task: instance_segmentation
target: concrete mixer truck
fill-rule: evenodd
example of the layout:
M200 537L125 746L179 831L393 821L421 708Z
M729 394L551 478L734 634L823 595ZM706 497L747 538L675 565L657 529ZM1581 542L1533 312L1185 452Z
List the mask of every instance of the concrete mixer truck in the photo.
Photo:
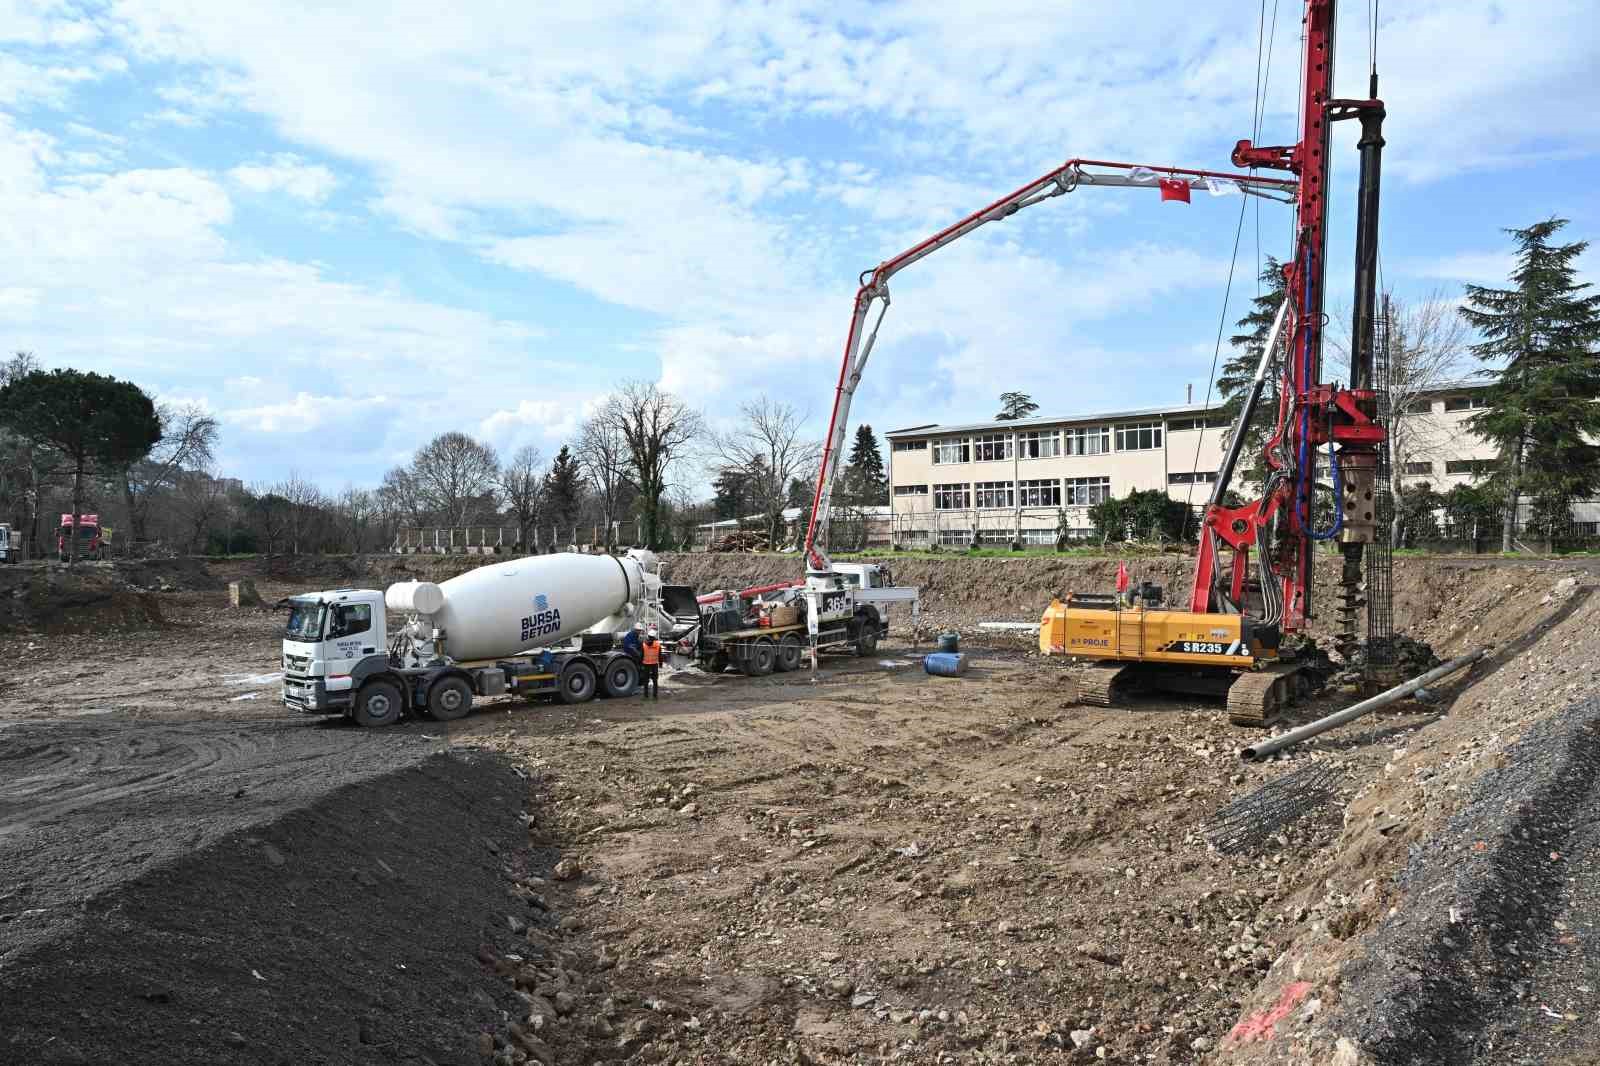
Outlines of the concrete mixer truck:
M506 694L547 695L575 705L599 695L630 696L639 682L636 662L616 648L616 638L639 621L658 623L664 643L685 627L670 613L675 604L691 625L699 619L692 591L662 584L652 553L635 550L622 557L558 554L520 559L475 569L440 583L408 580L385 590L336 589L293 596L282 645L283 701L288 708L315 715L347 715L366 727L393 724L409 711L448 721L469 714L474 698ZM389 612L406 619L390 636Z

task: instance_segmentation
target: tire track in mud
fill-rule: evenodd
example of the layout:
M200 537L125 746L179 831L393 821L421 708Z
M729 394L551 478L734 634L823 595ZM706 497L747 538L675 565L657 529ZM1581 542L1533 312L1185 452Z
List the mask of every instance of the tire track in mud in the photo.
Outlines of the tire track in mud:
M0 785L0 837L32 824L50 820L83 807L117 802L137 794L163 788L176 780L233 763L276 747L248 734L207 729L169 728L128 736L121 731L89 737L65 737L34 744L24 752L0 754L0 768L10 771ZM12 727L0 733L0 741L17 728ZM51 731L63 729L58 722Z

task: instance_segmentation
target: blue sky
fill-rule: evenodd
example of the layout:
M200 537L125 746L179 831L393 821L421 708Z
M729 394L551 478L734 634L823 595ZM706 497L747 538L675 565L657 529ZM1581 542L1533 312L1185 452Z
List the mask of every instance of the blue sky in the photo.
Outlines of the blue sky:
M190 0L0 0L0 327L7 348L132 379L164 399L204 404L223 421L222 471L266 483L296 470L330 489L371 483L435 433L462 428L508 451L528 442L551 454L619 378L657 379L721 422L760 391L790 401L825 423L857 274L1071 155L1225 169L1232 142L1250 133L1256 78L1258 4L1016 2L1009 5L737 3L538 5ZM884 428L989 417L1001 390L1030 391L1049 413L1146 406L1204 394L1240 201L1198 196L1190 207L1160 203L1154 191L1080 190L993 226L902 273L854 417ZM1417 0L1383 5L1378 56L1390 113L1383 225L1384 279L1411 296L1502 280L1510 260L1499 228L1562 214L1574 238L1600 237L1600 198L1592 181L1600 139L1599 34L1588 4ZM1293 141L1300 3L1280 2L1261 141ZM1348 300L1355 131L1341 128L1334 187L1332 305ZM1366 4L1343 4L1339 93L1364 95ZM1258 239L1250 208L1228 319L1253 295ZM1261 254L1287 252L1288 209L1262 206Z

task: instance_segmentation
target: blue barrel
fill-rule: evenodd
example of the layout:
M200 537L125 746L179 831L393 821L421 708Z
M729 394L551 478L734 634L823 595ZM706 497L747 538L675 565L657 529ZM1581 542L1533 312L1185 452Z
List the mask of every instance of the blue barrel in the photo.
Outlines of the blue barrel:
M923 661L925 670L928 674L936 676L955 677L965 675L969 661L965 653L946 652L940 651L926 655Z
M946 632L939 635L937 639L937 651L943 653L955 653L959 651L959 634L955 632Z

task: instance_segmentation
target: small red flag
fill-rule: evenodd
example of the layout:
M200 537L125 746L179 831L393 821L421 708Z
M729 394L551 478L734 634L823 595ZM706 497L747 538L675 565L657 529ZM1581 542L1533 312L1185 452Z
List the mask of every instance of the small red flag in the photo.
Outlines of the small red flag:
M1128 589L1130 580L1129 573L1124 562L1119 561L1119 564L1116 579L1116 592L1124 592Z
M1189 183L1185 180L1177 178L1161 178L1158 183L1160 191L1160 197L1163 202L1171 200L1187 203L1191 202Z

